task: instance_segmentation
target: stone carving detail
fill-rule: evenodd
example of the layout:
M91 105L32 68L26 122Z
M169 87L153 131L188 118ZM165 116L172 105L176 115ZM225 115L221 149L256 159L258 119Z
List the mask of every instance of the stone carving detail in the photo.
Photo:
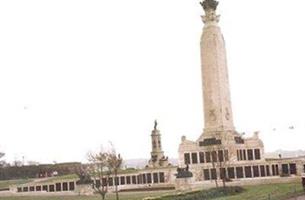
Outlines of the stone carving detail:
M241 138L243 137L235 137L234 139L236 144L244 144L244 139Z
M204 140L199 142L199 146L208 146L217 145L221 145L222 143L223 142L219 139L213 138L206 138L208 139L204 139Z
M215 110L213 109L209 111L209 117L211 120L212 121L216 121L217 117L216 118Z
M230 118L230 113L228 108L226 108L226 115L225 116L228 121Z
M155 139L153 142L153 148L157 148L157 145Z

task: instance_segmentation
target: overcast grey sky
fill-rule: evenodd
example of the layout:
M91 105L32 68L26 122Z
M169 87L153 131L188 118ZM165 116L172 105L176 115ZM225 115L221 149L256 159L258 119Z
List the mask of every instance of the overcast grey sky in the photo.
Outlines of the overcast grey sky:
M0 8L0 150L5 152L7 160L22 159L44 162L83 161L87 152L112 141L124 158L148 158L151 149L150 135L154 119L158 119L166 155L176 158L181 135L196 141L203 129L203 115L201 86L200 51L199 45L203 24L200 17L203 13L198 0L65 0L1 0ZM237 130L251 135L255 130L260 130L267 152L279 149L304 149L305 129L304 117L305 109L304 80L305 24L305 2L301 0L221 0L218 11L221 15L220 24L226 41L234 120ZM295 126L295 130L287 129L291 125Z

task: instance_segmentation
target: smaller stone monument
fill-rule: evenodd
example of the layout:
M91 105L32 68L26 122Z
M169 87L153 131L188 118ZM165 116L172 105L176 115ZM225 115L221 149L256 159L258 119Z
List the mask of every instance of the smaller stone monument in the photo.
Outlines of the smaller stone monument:
M151 158L147 166L149 168L167 167L171 165L170 164L167 157L164 156L164 151L162 150L161 135L159 130L158 129L158 123L156 119L154 122L154 127L151 134L152 145Z
M176 190L185 191L187 191L191 190L191 186L194 181L193 180L193 176L192 172L189 171L189 165L188 165L184 168L177 168L177 174L175 174L176 178L176 182L175 186Z

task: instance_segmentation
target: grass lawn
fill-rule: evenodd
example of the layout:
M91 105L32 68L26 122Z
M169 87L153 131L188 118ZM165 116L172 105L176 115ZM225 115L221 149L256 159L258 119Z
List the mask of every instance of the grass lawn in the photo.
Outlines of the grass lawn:
M29 197L23 196L25 197L0 197L0 200L99 200L103 199L99 196L56 196L58 197L52 196L27 196ZM170 192L166 191L161 191L159 192L147 192L127 193L120 193L120 200L141 200L146 197L155 196L159 196L168 194L172 194L175 192L173 191ZM115 200L115 195L113 194L108 194L106 198L106 200Z
M269 194L271 200L284 200L290 197L293 197L293 195L297 195L304 194L304 192L300 182L296 182L292 183L270 184L269 185L247 186L244 187L245 191L240 194L237 195L224 197L215 199L216 200L269 200Z
M285 200L291 197L294 197L305 193L302 187L300 182L293 182L291 183L281 183L275 184L248 186L244 186L243 189L245 190L240 193L236 193L235 195L210 198L208 199L217 200ZM160 200L185 200L202 199L195 196L189 195L191 197L187 198L176 197L172 196L168 197L160 198ZM212 190L208 190L207 192L211 191Z
M34 183L41 184L50 183L58 181L73 180L77 180L78 178L79 177L75 174L70 174L72 175L57 176L49 178L48 178L44 180L39 181L39 179L35 179L38 180Z
M228 196L217 198L213 198L213 200L269 200L268 197L270 193L271 200L285 200L293 195L300 194L304 194L302 186L298 181L293 183L285 183L264 185L250 186L245 186L244 191L238 194L232 196ZM32 197L0 197L0 200L99 200L102 198L99 196L79 196L51 197L43 196L45 197L30 196ZM158 192L149 192L127 193L120 193L120 200L141 200L145 197L155 197L163 195L173 195L175 191L160 191ZM170 196L165 198L161 198L161 200L169 200L182 199L181 197L177 198L173 196ZM114 194L109 194L106 199L109 200L114 200L115 198Z

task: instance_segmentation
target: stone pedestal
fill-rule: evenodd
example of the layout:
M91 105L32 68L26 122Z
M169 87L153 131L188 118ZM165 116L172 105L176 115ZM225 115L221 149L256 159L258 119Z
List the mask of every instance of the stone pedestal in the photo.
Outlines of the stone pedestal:
M191 190L191 186L194 182L194 181L193 177L188 177L190 178L177 178L175 181L175 189L179 191L189 191Z

